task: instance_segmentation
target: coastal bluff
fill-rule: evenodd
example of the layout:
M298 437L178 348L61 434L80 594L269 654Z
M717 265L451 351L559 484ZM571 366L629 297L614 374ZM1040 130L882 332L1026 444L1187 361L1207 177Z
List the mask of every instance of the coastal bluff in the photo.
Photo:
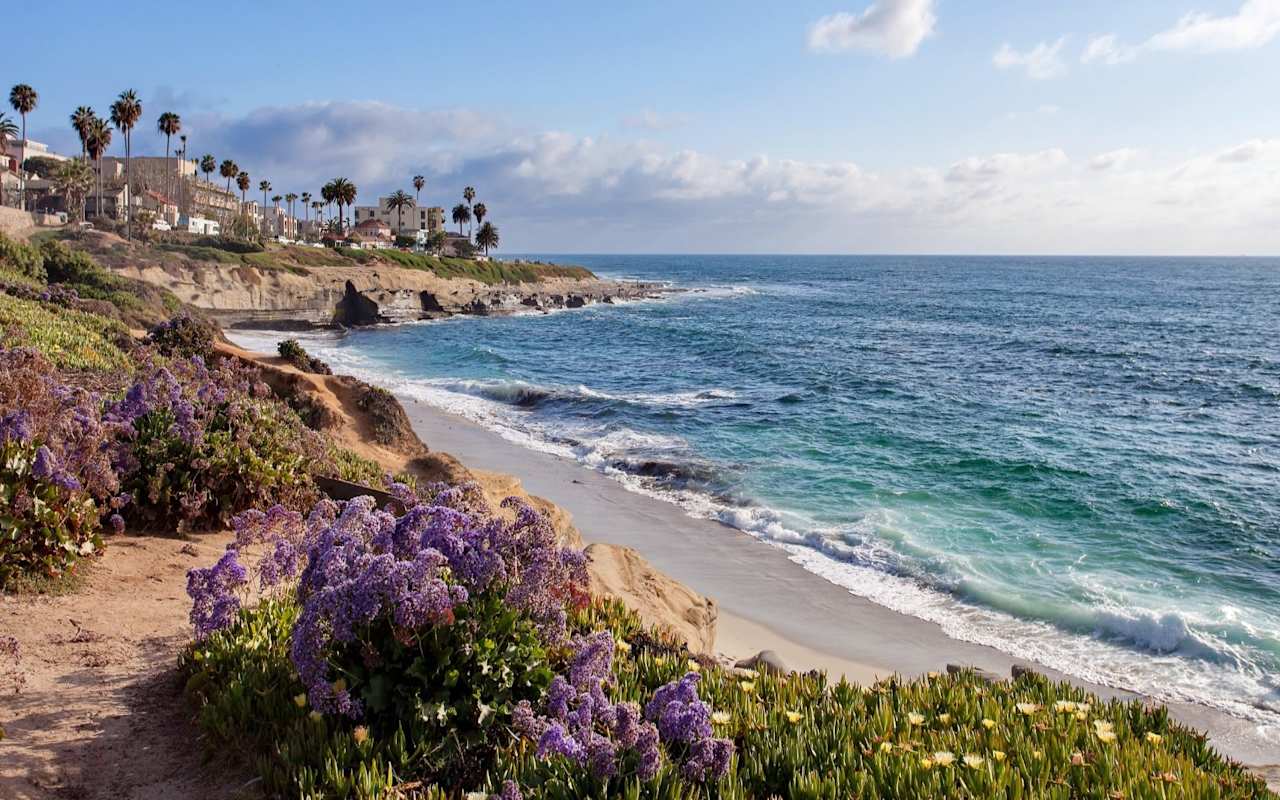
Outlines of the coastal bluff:
M664 291L660 285L601 279L585 268L526 261L488 262L436 258L398 251L355 251L272 245L260 252L237 253L206 245L128 242L111 234L93 233L66 241L73 248L85 251L117 274L166 288L185 304L217 315L227 327L251 327L267 321L306 327L336 324L351 326L414 321L462 314L482 315L545 311L653 297Z

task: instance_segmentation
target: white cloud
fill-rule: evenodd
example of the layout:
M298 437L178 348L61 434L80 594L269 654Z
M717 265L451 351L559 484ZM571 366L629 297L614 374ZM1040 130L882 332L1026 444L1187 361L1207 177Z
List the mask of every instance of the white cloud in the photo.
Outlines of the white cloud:
M1099 62L1111 65L1123 63L1134 60L1137 56L1137 49L1132 47L1120 44L1114 34L1092 36L1081 56L1082 63L1090 63Z
M1091 38L1080 59L1085 63L1098 62L1114 65L1135 60L1140 53L1153 51L1207 53L1255 49L1268 44L1280 34L1280 0L1245 0L1236 13L1218 17L1208 12L1190 12L1181 17L1173 27L1156 33L1138 45L1125 45L1113 34L1098 35Z
M914 55L924 39L933 34L936 21L933 0L878 0L860 14L840 12L822 18L812 25L809 31L808 44L811 51L830 52L858 49L878 52L893 58L901 58Z
M1082 252L1280 252L1280 231L1273 221L1280 204L1280 139L1256 139L1213 148L1178 162L1126 148L1075 160L1060 148L973 155L947 164L884 169L857 162L783 160L761 155L727 159L691 149L676 149L621 136L585 136L559 131L529 131L482 113L466 110L422 111L369 102L331 102L262 108L241 116L194 114L186 119L200 151L235 159L256 179L267 178L282 191L316 191L321 182L342 174L357 183L360 203L407 185L412 174L427 175L423 204L451 206L465 185L476 185L509 251L546 252L814 251L829 252Z
M1089 160L1089 169L1096 171L1103 171L1123 169L1140 155L1140 151L1133 148L1120 148L1095 155Z
M1068 37L1063 36L1053 43L1041 42L1030 50L1023 52L1017 51L1008 43L1004 43L993 57L993 64L1001 69L1025 68L1029 77L1041 80L1059 77L1067 73L1067 65L1060 55Z

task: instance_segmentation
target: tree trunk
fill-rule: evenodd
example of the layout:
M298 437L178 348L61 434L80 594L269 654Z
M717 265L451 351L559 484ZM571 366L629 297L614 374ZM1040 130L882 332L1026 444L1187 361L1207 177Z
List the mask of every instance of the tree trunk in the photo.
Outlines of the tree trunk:
M27 160L26 149L27 140L26 135L26 113L22 112L22 140L21 147L22 163L19 164L19 174L21 179L20 190L21 206L23 211L27 211L26 200L26 192L25 161Z

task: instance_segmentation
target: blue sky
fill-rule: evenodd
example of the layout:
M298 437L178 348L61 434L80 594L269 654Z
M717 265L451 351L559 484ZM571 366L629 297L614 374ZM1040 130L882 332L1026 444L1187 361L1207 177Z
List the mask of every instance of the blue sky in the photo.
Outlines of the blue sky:
M36 86L42 101L29 122L32 137L75 150L66 115L80 103L103 111L124 87L140 91L148 120L166 110L179 112L195 150L231 158L281 191L311 189L337 174L353 178L366 201L426 173L425 202L451 206L465 184L476 185L511 251L680 252L1280 253L1280 0L1184 0L1039 3L967 0L835 0L782 2L400 4L372 4L367 12L350 3L222 3L214 10L141 2L111 7L68 2L54 56L41 36L11 38L6 47L7 74ZM41 30L45 23L18 7L15 30ZM162 150L164 140L148 131L136 137L138 151Z

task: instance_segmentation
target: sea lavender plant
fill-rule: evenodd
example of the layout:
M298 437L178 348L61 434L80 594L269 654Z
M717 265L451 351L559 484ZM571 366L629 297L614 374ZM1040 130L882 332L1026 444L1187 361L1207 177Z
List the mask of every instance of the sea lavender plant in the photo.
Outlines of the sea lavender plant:
M247 581L247 570L238 562L238 551L230 547L212 567L192 570L188 572L187 592L193 602L190 618L198 639L203 639L215 631L225 628L233 622L241 607L241 591Z

